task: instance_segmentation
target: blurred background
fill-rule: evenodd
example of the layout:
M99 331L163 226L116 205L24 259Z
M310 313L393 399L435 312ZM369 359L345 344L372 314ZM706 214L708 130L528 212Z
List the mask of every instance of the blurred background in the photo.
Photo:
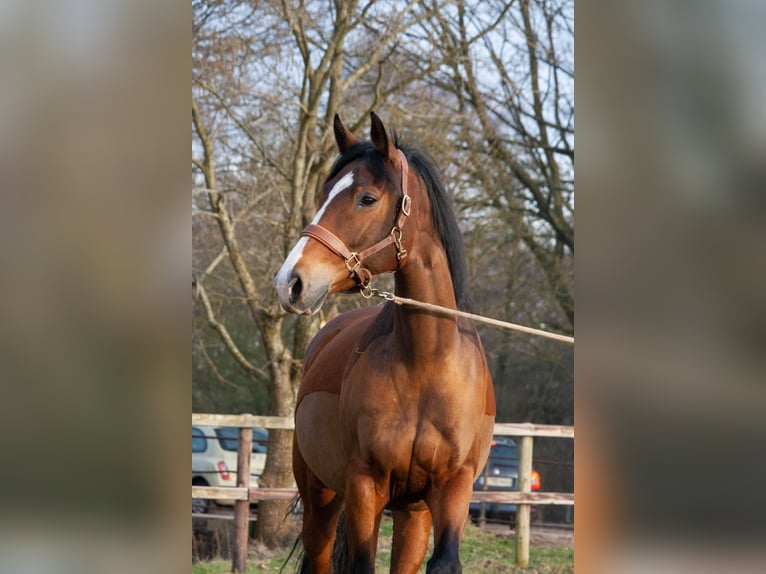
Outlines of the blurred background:
M188 528L188 491L179 492L175 473L188 468L189 363L188 358L188 274L191 263L188 188L188 168L189 4L109 1L21 2L0 2L0 247L0 313L4 319L0 337L0 455L3 461L0 482L0 572L112 572L166 570L166 558L177 558L189 542L179 523Z
M324 91L302 93L302 72L318 69L332 28L323 29L324 3L305 3L304 42L313 55L304 60L299 39L270 3L161 3L4 1L0 7L0 222L2 357L0 571L108 571L188 568L188 415L191 409L227 412L244 401L265 412L275 408L259 385L246 381L208 328L201 284L215 316L231 312L229 327L258 367L263 337L245 334L256 310L267 326L268 290L252 301L242 294L226 260L213 265L222 249L209 199L224 198L221 208L249 232L238 235L248 265L253 265L256 285L269 283L271 270L313 206L312 186L333 154L324 128L333 105L358 135L366 134L366 111L372 107L405 138L417 138L436 157L455 196L471 257L474 303L489 315L573 333L575 290L579 323L573 392L569 351L514 335L483 332L504 410L511 418L575 425L576 567L581 572L753 572L762 564L764 361L763 161L766 141L765 76L762 2L576 2L573 33L570 2L372 3L366 27L344 27L345 59L330 61ZM577 203L581 245L573 281L574 100L577 104ZM204 133L214 139L216 181L205 180ZM292 173L299 149L314 151L301 187ZM192 72L192 159L192 200L189 204L189 68ZM188 269L193 279L192 363L189 359ZM575 35L577 78L572 99L571 36ZM314 124L301 137L300 120L307 111ZM524 30L533 30L538 43L530 54ZM235 400L214 392L225 385L234 389ZM352 79L344 62L362 72Z
M610 3L578 1L576 6L578 227L581 247L577 264L578 341L576 367L576 500L578 516L576 563L585 572L733 572L758 570L763 558L764 465L758 453L763 443L766 369L763 292L766 280L763 174L766 168L765 41L755 23L764 18L766 7L760 2L672 2Z

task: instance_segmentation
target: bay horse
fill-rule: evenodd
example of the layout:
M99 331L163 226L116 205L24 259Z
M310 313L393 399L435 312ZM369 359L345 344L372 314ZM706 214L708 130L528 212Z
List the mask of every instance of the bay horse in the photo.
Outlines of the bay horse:
M388 303L344 312L325 324L307 348L295 415L293 470L304 508L301 538L304 549L301 573L322 574L333 572L332 557L335 540L345 535L349 572L373 573L379 526L383 509L389 509L394 519L390 573L416 573L425 558L432 524L435 548L427 566L427 573L460 572L459 546L467 519L473 483L487 460L495 420L495 402L492 381L479 337L471 321ZM373 275L394 273L395 293L455 309L468 308L467 275L462 239L439 174L428 155L391 138L379 117L371 112L370 141L359 141L335 115L334 135L340 154L317 196L318 211L274 277L279 300L285 310L299 314L316 314L328 294L368 289ZM345 532L336 529L342 511L345 515Z

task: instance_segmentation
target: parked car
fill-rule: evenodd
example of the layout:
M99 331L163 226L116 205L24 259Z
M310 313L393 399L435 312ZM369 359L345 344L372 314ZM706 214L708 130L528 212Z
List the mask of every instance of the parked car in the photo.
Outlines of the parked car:
M236 486L237 468L238 428L233 427L224 427L192 426L192 486ZM265 466L268 440L268 431L264 429L253 429L253 441L251 459L250 488L258 488L259 478ZM192 498L192 513L206 513L209 508L209 500ZM215 502L220 505L230 506L234 504L234 500L226 499L216 499Z
M489 458L485 469L472 486L475 491L518 491L518 448L514 440L506 437L493 437ZM514 522L516 513L516 505L512 504L484 502L485 516L488 520L509 521ZM540 491L541 481L538 471L532 470L531 491ZM478 519L481 509L481 503L470 503L470 514L473 519ZM484 485L486 475L486 490Z

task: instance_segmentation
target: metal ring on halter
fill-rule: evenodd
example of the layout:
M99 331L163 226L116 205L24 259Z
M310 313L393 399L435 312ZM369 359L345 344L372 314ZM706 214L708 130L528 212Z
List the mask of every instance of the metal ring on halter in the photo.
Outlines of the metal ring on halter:
M375 293L373 292L377 290L374 290L369 284L366 286L362 287L361 286L359 291L362 296L366 299L370 299Z
M401 204L401 208L402 213L406 216L410 216L411 198L406 192L402 199Z
M359 282L360 290L367 289L370 287L372 279L372 275L370 271L363 267L359 267L355 269L355 275Z

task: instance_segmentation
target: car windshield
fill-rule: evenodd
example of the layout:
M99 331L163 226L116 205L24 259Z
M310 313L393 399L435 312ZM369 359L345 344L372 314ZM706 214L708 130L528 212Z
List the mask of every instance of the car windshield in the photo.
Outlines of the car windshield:
M222 448L227 451L237 451L238 443L238 428L234 427L222 427L214 430L220 442ZM266 453L267 448L266 443L268 440L268 432L264 429L253 429L253 437L252 452L257 453Z

